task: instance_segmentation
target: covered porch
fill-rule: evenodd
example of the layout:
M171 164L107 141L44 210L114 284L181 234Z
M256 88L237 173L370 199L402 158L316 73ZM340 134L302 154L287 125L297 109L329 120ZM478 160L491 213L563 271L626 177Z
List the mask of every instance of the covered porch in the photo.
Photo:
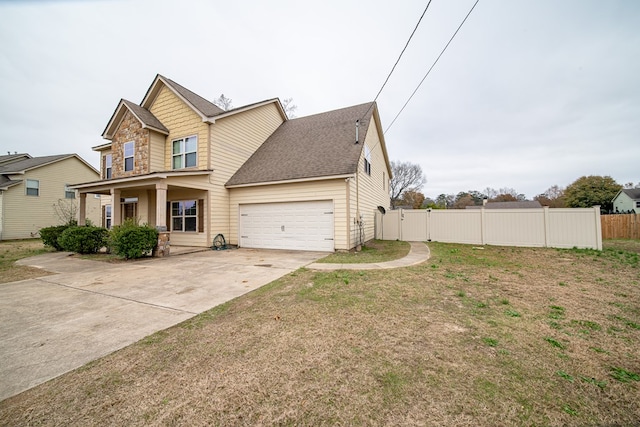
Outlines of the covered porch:
M85 224L87 194L94 194L105 196L108 201L103 203L103 224L107 229L121 224L130 217L141 224L147 224L157 229L159 233L159 249L167 256L171 245L197 247L209 247L211 240L209 222L209 195L207 186L210 171L194 171L189 173L155 173L143 176L113 179L80 184L74 186L79 192L79 225Z

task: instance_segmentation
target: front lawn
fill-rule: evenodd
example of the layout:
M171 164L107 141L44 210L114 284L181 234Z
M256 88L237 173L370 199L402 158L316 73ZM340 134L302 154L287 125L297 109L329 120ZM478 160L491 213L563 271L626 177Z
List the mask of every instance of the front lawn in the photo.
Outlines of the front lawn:
M20 259L52 251L52 249L45 247L40 239L30 239L26 240L12 240L0 241L0 283L4 283L38 277L44 276L50 273L38 268L16 265L14 262Z
M374 263L388 261L398 259L407 255L410 250L410 246L409 242L395 241L371 240L361 247L361 251L352 250L347 252L337 252L319 260L316 262L323 263L336 263L340 264L351 263Z
M612 247L604 251L492 247L429 243L431 258L419 266L390 270L319 272L301 269L253 292L144 339L131 346L0 403L0 425L385 425L492 426L499 425L574 426L637 425L640 418L640 268L636 254Z

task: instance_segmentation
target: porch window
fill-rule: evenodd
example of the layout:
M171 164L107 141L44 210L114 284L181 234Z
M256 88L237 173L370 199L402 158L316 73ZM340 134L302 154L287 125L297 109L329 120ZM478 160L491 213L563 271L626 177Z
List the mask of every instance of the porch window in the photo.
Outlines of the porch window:
M172 141L172 169L179 169L197 166L197 136L191 136L189 137L183 138Z
M75 199L75 190L71 189L68 184L65 184L65 198L68 199Z
M198 230L197 224L198 212L198 204L197 200L188 200L186 201L175 201L171 202L171 215L172 231L195 232Z
M111 179L112 177L112 154L109 154L105 155L105 179Z
M369 175L371 175L371 152L367 146L365 144L364 151L365 149L364 167L364 171Z
M39 196L39 180L35 180L27 179L25 184L26 186L26 195L33 196Z
M124 144L124 171L133 171L134 167L134 142L128 142Z
M112 206L110 205L105 205L105 216L104 220L105 228L110 229L112 225Z

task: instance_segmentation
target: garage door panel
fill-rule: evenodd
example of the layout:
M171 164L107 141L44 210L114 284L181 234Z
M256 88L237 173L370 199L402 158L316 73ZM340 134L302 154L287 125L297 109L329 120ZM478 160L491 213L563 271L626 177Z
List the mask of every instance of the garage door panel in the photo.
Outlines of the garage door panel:
M334 232L333 201L322 201L258 204L240 205L240 246L244 247L259 248L286 249L334 251Z

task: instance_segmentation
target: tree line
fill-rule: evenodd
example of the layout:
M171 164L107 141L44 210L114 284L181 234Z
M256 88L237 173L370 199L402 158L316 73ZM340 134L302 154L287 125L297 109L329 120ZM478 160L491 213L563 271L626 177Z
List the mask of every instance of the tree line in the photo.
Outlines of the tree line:
M456 194L440 194L434 199L425 196L421 189L426 182L426 178L420 166L409 162L402 162L390 161L393 175L390 185L391 208L406 207L417 209L464 209L468 206L482 206L485 199L489 202L499 202L522 201L527 200L526 196L512 188L507 187L496 189L488 187L480 191L476 190L461 191ZM557 208L571 207L576 208L600 205L603 212L612 212L612 200L622 188L640 188L640 182L636 184L631 182L621 185L609 176L590 175L581 177L564 188L555 184L533 198L542 205Z

